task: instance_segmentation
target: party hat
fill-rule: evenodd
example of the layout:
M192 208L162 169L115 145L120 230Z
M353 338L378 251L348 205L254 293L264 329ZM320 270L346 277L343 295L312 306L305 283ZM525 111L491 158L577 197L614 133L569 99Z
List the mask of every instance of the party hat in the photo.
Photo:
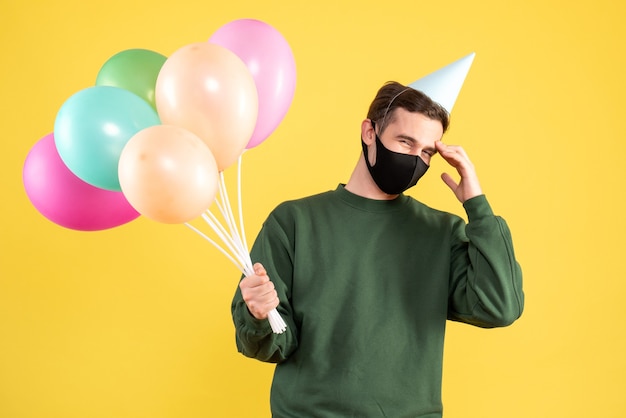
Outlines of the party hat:
M457 98L475 56L475 52L464 57L408 85L409 86L426 94L433 100L441 105L450 113Z

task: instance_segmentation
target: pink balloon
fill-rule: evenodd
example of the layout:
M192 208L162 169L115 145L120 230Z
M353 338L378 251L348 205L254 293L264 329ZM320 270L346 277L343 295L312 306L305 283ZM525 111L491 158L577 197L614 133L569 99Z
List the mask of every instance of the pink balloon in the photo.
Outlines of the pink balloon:
M49 134L37 142L30 151L25 161L23 169L23 181L26 192L31 202L40 213L51 221L61 226L71 229L85 231L91 231L102 230L118 226L136 219L140 215L128 202L122 192L100 189L81 180L70 171L62 161L55 146L53 134Z
M271 26L261 21L250 19L242 19L228 23L217 30L208 41L220 45L232 51L246 64L254 79L258 94L258 116L255 128L251 138L246 147L250 149L262 143L278 126L286 114L293 99L296 81L296 70L295 61L290 46L282 35Z

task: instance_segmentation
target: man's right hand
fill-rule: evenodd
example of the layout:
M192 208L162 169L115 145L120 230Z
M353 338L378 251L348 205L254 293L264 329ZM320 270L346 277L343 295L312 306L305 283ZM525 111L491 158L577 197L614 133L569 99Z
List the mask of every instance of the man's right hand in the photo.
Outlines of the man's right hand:
M257 319L266 319L269 312L277 307L279 303L278 297L274 285L270 280L263 266L259 263L255 263L253 267L255 273L242 279L239 285L243 299L247 306L250 313Z

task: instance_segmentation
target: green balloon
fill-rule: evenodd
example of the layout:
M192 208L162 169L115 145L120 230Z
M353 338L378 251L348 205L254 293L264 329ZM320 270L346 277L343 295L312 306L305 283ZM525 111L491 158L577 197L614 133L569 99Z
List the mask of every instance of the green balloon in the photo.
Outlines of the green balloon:
M156 81L160 70L167 58L162 54L152 51L144 49L129 49L118 53L109 58L102 67L99 72L96 79L96 86L111 86L121 88L129 91L139 96L149 103L156 112L155 95L155 91Z

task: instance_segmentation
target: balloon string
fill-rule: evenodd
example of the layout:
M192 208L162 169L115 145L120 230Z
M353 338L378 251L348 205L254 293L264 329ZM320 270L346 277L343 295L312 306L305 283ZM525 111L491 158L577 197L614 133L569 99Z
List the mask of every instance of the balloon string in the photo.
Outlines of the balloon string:
M219 227L222 232L229 237L230 242L237 248L237 252L241 254L241 249L239 245L234 238L235 234L230 226L228 232L226 229L217 219L217 217L211 212L208 209L206 212L207 215L212 217L212 218ZM216 199L216 205L220 213L225 220L228 226L228 223L225 210L221 204Z
M210 243L216 248L232 262L236 266L238 270L245 274L243 266L238 262L226 251L217 243L202 232L193 226L188 223L185 223L186 226L198 234Z
M252 263L245 235L243 216L241 190L241 179L242 155L240 155L238 159L237 193L238 197L238 205L240 225L241 234L239 235L243 240L243 247L245 250L244 254L246 258L249 267L252 271ZM281 334L286 331L287 327L283 319L280 315L276 308L274 308L269 312L268 317L273 332L277 334ZM224 184L224 189L227 201L226 188ZM230 210L230 203L229 208Z
M248 263L250 268L252 268L252 263L249 255L249 251L245 243L245 239L243 235L244 231L241 228L241 224L243 223L241 213L240 214L240 233L237 229L234 215L228 197L226 188L224 183L224 191L226 198L227 206L232 224L233 229L235 232L236 237L241 249L242 249L242 254ZM239 208L241 208L241 201L238 201Z
M215 223L210 217L203 215L202 216L205 221L213 230L219 237L222 241L228 248L234 256L245 269L246 265L245 260L241 257L241 253L239 249L232 243L232 239L223 233L221 229L223 229L219 223Z
M229 229L229 231L225 228L211 211L207 210L205 214L202 217L236 256L245 269L245 274L247 275L251 274L253 270L251 264L246 262L249 257L248 251L242 247L241 241L238 237L238 233L233 222L229 217L229 212L225 204L216 200L216 204ZM221 189L223 185L219 183L220 189L220 197L223 201L227 202Z
M271 327L274 333L278 334L282 334L287 328L286 324L276 309L274 309L269 312L268 317Z
M228 194L223 172L220 172L220 176L218 184L219 199L215 200L216 206L224 221L225 227L213 213L208 209L201 217L220 239L226 248L221 246L198 229L188 223L184 224L210 243L231 261L244 275L248 276L254 273L251 259L245 235L241 193L241 165L242 159L240 155L238 162L237 191L238 203L239 231L237 225ZM268 315L268 320L274 333L279 334L283 333L287 327L285 322L276 309L272 309Z
M224 228L218 220L213 213L208 210L207 210L205 214L202 215L202 218L209 224L210 224L209 220L206 219L206 217L210 218L215 224L219 229L219 230L223 235L228 236L228 237L230 241L234 246L234 241L232 241L228 235L228 231Z
M237 231L236 224L227 191L223 172L220 172L219 192L221 200L222 200L223 208L218 206L222 213L222 215L226 221L231 233L233 240L237 243L237 247L241 250L241 253L244 259L249 259L248 250L243 246L239 232ZM248 267L252 268L251 262Z
M238 212L240 224L241 238L245 256L249 266L252 270L252 263L249 252L245 231L243 219L243 204L241 188L242 168L242 153L238 159L237 189ZM276 309L272 309L267 316L274 333L281 334L285 331L287 327L286 324Z
M221 224L215 215L209 211L206 211L206 213L202 215L203 219L215 230L216 227L220 231L216 231L225 242L230 243L230 247L232 251L238 254L240 259L245 259L245 257L242 257L243 251L245 251L232 237L232 231L229 233ZM210 223L213 222L213 225ZM215 227L212 226L215 225Z
M243 244L247 254L249 255L249 250L246 238L243 219L243 205L241 188L242 168L242 157L243 153L239 156L238 163L237 190L238 192L238 205L239 213L240 227L241 235L243 240Z

